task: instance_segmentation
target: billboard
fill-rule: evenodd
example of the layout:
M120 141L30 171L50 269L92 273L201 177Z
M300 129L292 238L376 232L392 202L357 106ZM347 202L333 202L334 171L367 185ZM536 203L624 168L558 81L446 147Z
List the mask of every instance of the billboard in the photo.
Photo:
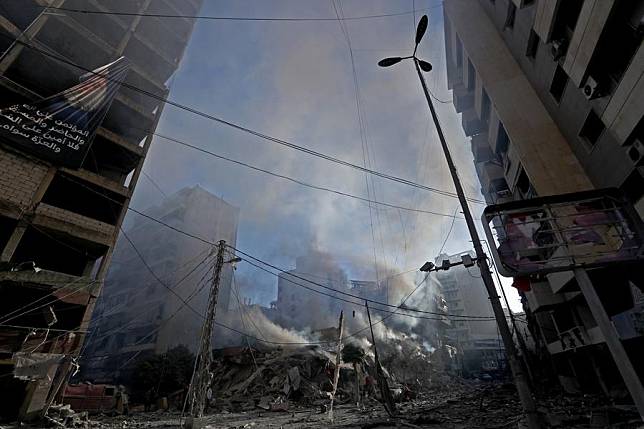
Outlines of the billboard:
M104 117L129 68L127 60L122 57L115 61L82 76L79 84L62 92L31 104L18 104L0 110L0 142L14 147L57 165L73 168L79 168L88 152L97 129Z
M641 219L625 196L618 189L605 189L524 200L489 206L483 212L482 219L485 232L491 246L493 256L500 273L507 277L513 277L569 270L580 267L587 268L605 266L609 264L644 261L644 230Z

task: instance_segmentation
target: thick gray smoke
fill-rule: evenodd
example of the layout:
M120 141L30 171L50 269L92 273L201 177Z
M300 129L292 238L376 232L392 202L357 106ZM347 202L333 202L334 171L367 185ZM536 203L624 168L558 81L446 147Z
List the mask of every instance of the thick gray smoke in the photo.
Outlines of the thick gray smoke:
M371 344L371 336L366 309L363 301L320 287L312 282L351 294L362 295L359 290L352 288L348 272L352 271L353 261L343 261L343 269L333 255L313 248L297 259L296 267L291 276L283 274L271 309L257 305L243 305L230 313L228 321L254 337L274 342L298 343L336 340L337 333L330 328L337 328L340 311L344 311L344 336L368 350ZM374 335L379 342L396 345L389 351L393 353L402 352L403 347L425 353L434 349L436 338L435 322L391 313L397 311L404 313L396 308L370 303ZM380 288L363 297L397 306L404 302L404 307L430 310L438 289L438 283L430 276L415 274L401 275L390 268L379 266L378 270L383 279L380 283ZM253 278L246 277L237 283L240 289L240 302L250 302L246 297L256 295ZM254 340L228 334L226 340L228 345ZM341 301L333 296L351 301L356 304ZM258 282L265 278L258 275Z

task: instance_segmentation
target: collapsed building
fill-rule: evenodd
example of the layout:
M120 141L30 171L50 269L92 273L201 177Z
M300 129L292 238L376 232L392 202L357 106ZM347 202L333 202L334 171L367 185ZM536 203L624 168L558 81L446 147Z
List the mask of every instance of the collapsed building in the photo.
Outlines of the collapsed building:
M0 155L0 283L2 324L0 331L0 418L15 418L18 410L21 418L37 415L53 398L73 363L70 357L77 356L88 328L94 306L110 263L118 232L134 190L156 126L163 110L163 103L132 88L137 87L161 99L168 94L167 82L176 70L192 33L194 19L165 20L147 17L114 15L109 12L194 15L200 10L201 0L170 0L138 1L117 0L65 1L7 0L0 5L0 108L29 105L73 87L89 72L125 56L129 68L123 86L113 95L109 109L101 120L92 143L78 164L70 167L64 158L46 158L1 139ZM42 363L37 371L19 379L12 377L18 358L37 359ZM98 14L86 14L49 10L45 6L90 10ZM100 98L102 81L94 89Z
M490 204L611 187L620 188L642 217L644 210L644 105L642 29L644 1L540 0L445 0L444 23L447 75L455 109L460 113L464 131L469 138L485 201ZM615 328L627 355L626 359L616 359L608 350L607 343L571 271L533 277L520 283L525 311L540 353L548 357L556 377L567 391L599 391L614 397L627 396L618 367L635 366L641 382L644 357L644 344L642 263L625 269L601 268L588 271L605 311ZM638 396L644 401L644 392L640 384Z
M112 264L106 278L102 296L97 303L90 326L93 333L86 346L85 357L81 362L81 376L83 380L112 383L128 380L133 366L126 364L153 354L160 354L181 344L196 354L203 320L193 313L205 314L207 305L214 261L210 245L143 218L136 218L133 224L118 241L114 253ZM145 213L173 227L212 242L223 240L233 248L236 244L239 210L197 185L169 195L161 204L147 209ZM222 270L218 293L217 314L223 318L229 309L231 299L232 267L226 263ZM149 268L173 290L169 291L150 273ZM183 304L182 299L191 304L189 308ZM220 335L215 335L215 346Z

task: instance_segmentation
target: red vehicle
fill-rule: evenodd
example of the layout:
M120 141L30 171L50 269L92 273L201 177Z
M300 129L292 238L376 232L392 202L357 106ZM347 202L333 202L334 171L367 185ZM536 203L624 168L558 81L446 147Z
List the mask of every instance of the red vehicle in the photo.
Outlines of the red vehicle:
M120 414L127 414L128 410L128 398L122 386L99 384L84 383L75 385L68 385L63 396L63 403L70 405L73 410L78 411L87 411L91 413L108 412L112 412Z

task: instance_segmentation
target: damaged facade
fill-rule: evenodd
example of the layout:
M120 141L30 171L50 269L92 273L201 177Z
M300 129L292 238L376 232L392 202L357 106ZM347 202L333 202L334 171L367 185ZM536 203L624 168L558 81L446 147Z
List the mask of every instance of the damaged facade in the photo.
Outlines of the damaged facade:
M15 418L17 409L22 419L37 415L56 393L71 364L70 357L78 355L104 278L110 263L112 250L163 107L160 101L122 86L114 99L81 166L77 169L58 166L4 144L0 149L0 293L4 298L0 306L0 314L12 316L3 318L0 327L0 414L2 418ZM77 84L81 75L124 56L131 65L125 82L161 97L168 96L166 83L176 70L192 32L194 21L187 19L168 21L130 16L100 15L46 12L43 6L78 8L101 12L117 10L133 13L168 13L194 15L200 9L201 0L156 0L152 1L100 0L53 0L49 1L9 0L0 5L0 78L1 108L17 104L30 103L63 91ZM22 351L59 357L52 364L28 381L12 377L17 359ZM60 62L42 52L66 60Z
M445 332L449 343L457 348L458 352L455 369L464 376L474 376L484 373L496 373L505 367L505 354L504 347L499 335L496 322L483 281L475 268L470 268L460 265L445 271L437 271L436 276L448 308L451 324ZM437 267L446 259L453 263L460 261L461 254L450 255L442 254L435 259ZM465 319L459 319L458 315L467 315L492 318L489 320Z
M462 114L462 124L467 136L471 137L471 149L487 204L600 188L617 187L624 191L641 216L644 211L644 120L644 86L641 77L644 67L644 50L642 46L644 1L538 0L445 0L445 41L448 82L456 111ZM540 352L548 357L561 384L569 391L599 391L612 396L625 394L622 378L583 296L570 271L532 278L520 291L531 330ZM589 274L605 309L617 330L628 356L643 377L644 339L641 265L626 269L605 268L590 270Z
M100 382L110 382L127 379L132 367L125 364L152 354L160 354L182 344L195 354L197 350L202 320L193 313L193 309L205 315L214 260L208 256L212 246L140 217L125 232L136 247L136 251L124 236L120 238L114 252L113 260L103 288L103 296L98 302L89 329L94 332L87 345L86 358L82 362L82 378ZM239 210L198 186L185 188L167 197L160 205L146 209L145 213L173 227L214 242L221 240L232 246L236 245ZM221 275L216 313L222 318L229 309L231 298L232 268L230 264L225 264ZM181 300L158 282L141 261L140 255L155 274L183 299L191 303L191 309L183 305ZM215 345L219 336L215 334Z

